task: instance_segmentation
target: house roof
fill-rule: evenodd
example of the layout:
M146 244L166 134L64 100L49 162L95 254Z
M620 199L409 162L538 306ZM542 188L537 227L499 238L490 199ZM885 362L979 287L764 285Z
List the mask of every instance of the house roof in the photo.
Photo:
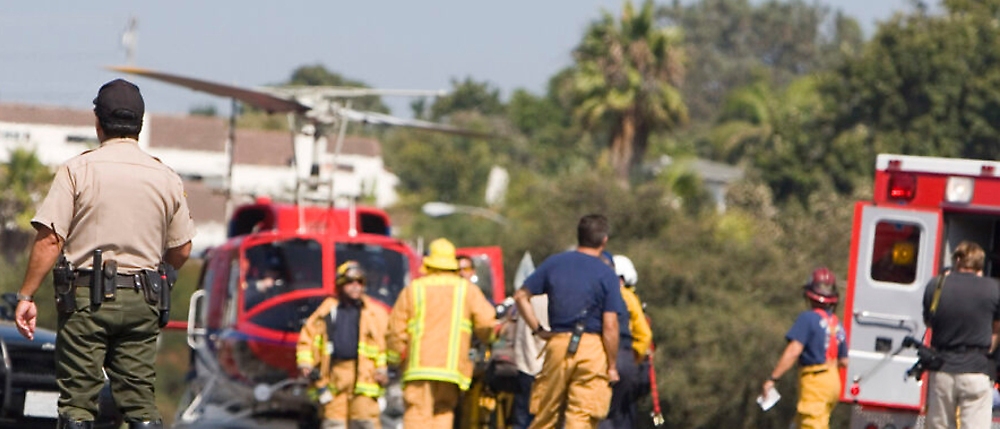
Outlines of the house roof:
M382 157L382 150L380 142L376 139L372 138L357 136L345 136L343 146L341 149L341 154L349 154L373 157ZM332 140L327 149L328 154L335 152L335 144Z
M735 166L699 158L678 160L666 155L663 155L646 164L644 167L655 174L659 174L668 167L677 165L691 172L697 173L703 180L712 182L729 183L742 179L744 173L742 168Z
M226 197L221 190L214 190L201 181L184 180L184 187L187 198L188 205L193 219L197 219L200 222L216 222L223 223L226 221L225 214Z
M15 123L72 126L95 126L95 114L90 110L46 106L30 105L10 103L0 103L0 121Z
M224 152L227 138L227 125L224 119L213 117L191 116L177 116L153 114L149 116L150 148L164 148L218 152Z
M291 133L284 131L245 129L237 129L234 153L234 163L239 164L264 165L271 166L291 166L293 156L292 137Z

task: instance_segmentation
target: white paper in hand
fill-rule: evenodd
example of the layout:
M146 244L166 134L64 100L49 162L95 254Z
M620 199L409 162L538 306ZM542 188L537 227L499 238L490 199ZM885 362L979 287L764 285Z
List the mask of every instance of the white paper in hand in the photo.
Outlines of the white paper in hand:
M757 402L763 411L767 411L771 408L780 400L781 396L777 390L773 386L766 392L766 396L757 396Z

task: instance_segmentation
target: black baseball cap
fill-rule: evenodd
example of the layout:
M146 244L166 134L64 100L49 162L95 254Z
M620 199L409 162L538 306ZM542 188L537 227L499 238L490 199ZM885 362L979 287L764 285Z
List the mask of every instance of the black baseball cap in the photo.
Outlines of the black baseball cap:
M137 121L141 123L144 112L144 102L138 87L130 82L122 79L116 79L105 84L100 88L97 96L93 101L95 106L94 110L99 118L120 122L132 122Z

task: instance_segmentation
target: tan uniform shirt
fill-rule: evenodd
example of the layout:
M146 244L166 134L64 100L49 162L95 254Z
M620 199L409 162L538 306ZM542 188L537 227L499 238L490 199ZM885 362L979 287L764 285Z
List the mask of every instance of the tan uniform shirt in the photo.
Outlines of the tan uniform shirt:
M103 250L103 260L117 260L119 273L132 273L141 269L155 269L166 249L177 247L189 242L195 234L195 227L188 208L181 179L174 171L140 149L136 141L129 139L109 139L99 147L68 160L57 172L49 192L32 221L52 229L65 241L64 252L76 268L91 269L93 250L99 248Z

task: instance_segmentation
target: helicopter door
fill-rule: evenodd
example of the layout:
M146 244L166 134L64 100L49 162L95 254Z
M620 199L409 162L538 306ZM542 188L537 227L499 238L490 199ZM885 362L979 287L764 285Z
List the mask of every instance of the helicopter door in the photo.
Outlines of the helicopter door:
M855 210L855 224L851 251L852 259L844 318L848 334L849 356L846 385L851 386L857 381L855 397L846 388L841 397L845 400L870 405L917 409L922 405L921 385L912 377L905 377L906 371L917 361L915 350L906 349L893 356L906 336L920 338L924 331L922 316L922 301L926 283L935 275L941 220L941 212L879 207L866 203L857 203Z
M506 297L505 282L503 270L502 249L498 246L483 247L461 248L455 250L457 255L471 258L474 270L471 274L470 281L479 286L489 301L495 305L502 303Z

